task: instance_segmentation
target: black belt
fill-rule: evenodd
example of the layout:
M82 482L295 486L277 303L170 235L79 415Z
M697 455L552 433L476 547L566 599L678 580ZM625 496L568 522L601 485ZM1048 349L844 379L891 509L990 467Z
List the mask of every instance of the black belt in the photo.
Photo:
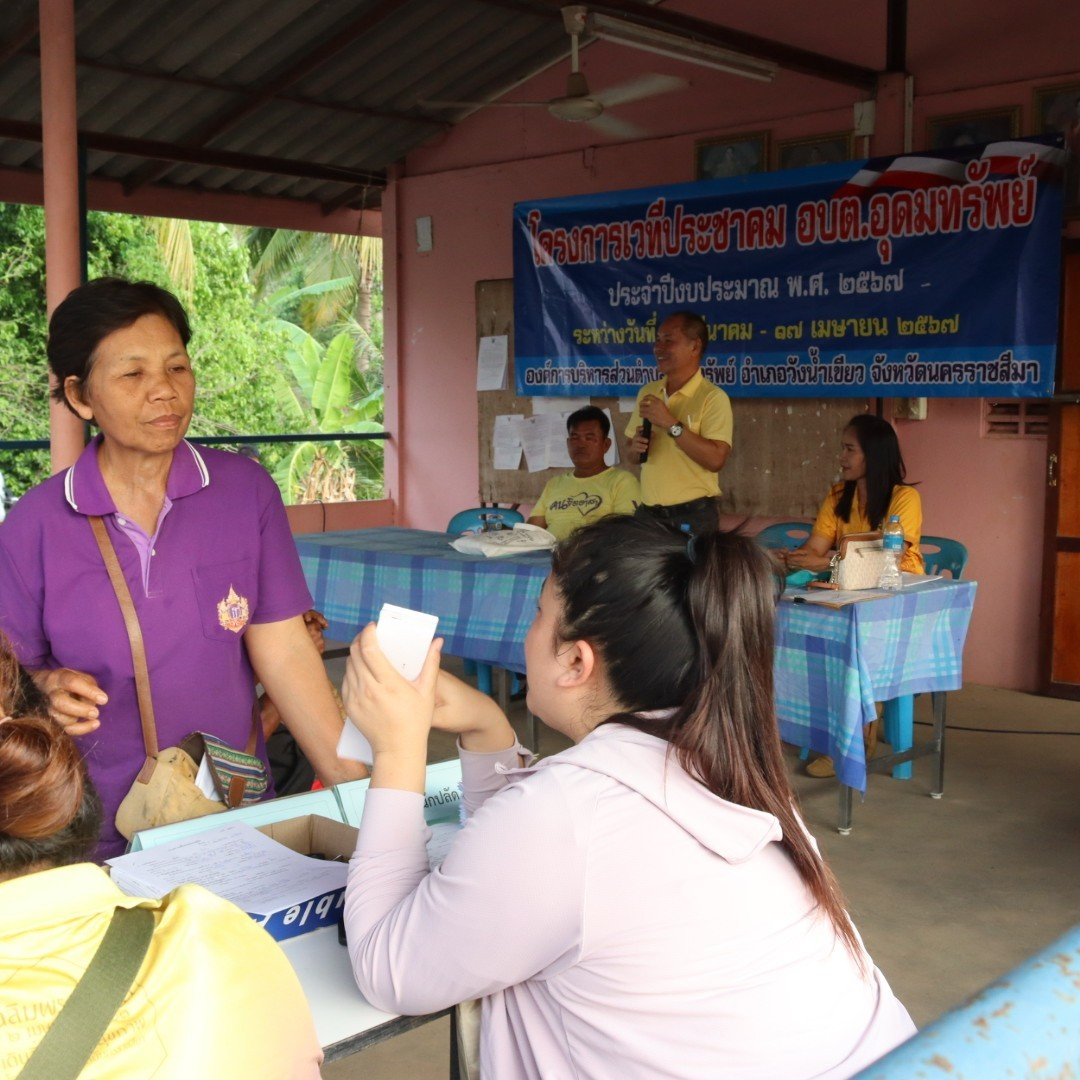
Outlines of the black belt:
M704 497L682 503L669 505L658 505L642 504L641 508L654 517L663 518L676 518L715 506L716 497Z

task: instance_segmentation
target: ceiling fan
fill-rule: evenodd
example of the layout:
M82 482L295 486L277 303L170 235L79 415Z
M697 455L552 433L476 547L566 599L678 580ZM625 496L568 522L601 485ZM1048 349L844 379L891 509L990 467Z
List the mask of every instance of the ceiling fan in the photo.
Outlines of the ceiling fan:
M556 119L572 122L585 122L611 136L628 138L643 135L642 131L628 122L609 114L607 109L688 88L690 82L677 76L657 74L646 74L626 82L592 93L579 66L579 38L587 28L587 9L582 5L568 5L562 9L564 26L571 39L571 69L567 76L566 93L546 101L461 101L431 100L420 102L422 106L438 108L542 107Z

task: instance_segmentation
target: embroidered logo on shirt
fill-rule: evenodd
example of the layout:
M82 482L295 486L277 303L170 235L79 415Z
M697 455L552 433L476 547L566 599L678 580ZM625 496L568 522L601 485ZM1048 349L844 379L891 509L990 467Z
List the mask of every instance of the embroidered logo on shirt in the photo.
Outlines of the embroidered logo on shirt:
M583 517L600 508L603 499L598 495L583 492L563 499L553 501L548 508L552 510L568 510L576 508Z
M231 585L227 597L218 603L217 608L219 625L223 628L238 634L247 625L249 617L249 605L247 599L236 594L234 589Z

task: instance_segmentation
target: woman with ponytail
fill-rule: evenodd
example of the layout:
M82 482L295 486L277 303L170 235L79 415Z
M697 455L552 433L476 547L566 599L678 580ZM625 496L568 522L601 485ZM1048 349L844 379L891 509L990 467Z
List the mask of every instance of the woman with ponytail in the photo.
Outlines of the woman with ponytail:
M354 972L364 994L381 1008L423 1014L469 998L482 998L481 1072L500 1079L554 1077L838 1078L851 1076L915 1032L909 1016L869 957L845 909L839 889L801 820L783 761L774 712L772 664L775 581L768 556L750 539L720 530L694 538L649 519L609 517L558 545L526 645L529 708L576 745L534 764L494 702L438 671L438 642L415 685L402 679L380 652L372 626L354 641L345 684L346 711L373 744L374 766L346 896L345 917ZM425 748L430 726L458 733L467 821L440 869L428 872L423 811Z
M237 907L192 884L157 900L143 900L120 893L101 867L85 861L98 843L102 809L77 745L48 714L48 704L0 635L0 932L0 986L2 990L0 1077L18 1077L86 972L118 908L146 908L154 915L149 947L128 991L80 1075L83 1080L151 1076L165 1080L188 1080L193 1077L318 1077L322 1054L303 991L287 959L270 937ZM39 1056L33 1068L42 1076Z

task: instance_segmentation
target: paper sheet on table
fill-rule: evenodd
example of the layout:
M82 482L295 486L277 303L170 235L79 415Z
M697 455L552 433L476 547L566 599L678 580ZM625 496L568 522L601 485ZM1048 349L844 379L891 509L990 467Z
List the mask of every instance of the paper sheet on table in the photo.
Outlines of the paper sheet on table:
M837 608L860 602L897 596L900 593L882 590L787 589L783 594L783 599L799 604L807 603L822 606Z
M506 335L482 337L479 342L477 364L477 391L500 390L507 388L507 375L508 339Z
M344 886L348 869L346 864L310 858L289 849L245 823L232 823L189 837L107 860L113 881L127 894L157 899L182 884L195 882L252 914L266 915Z
M520 464L522 449L522 430L526 417L516 414L496 415L493 433L493 467L497 470L517 470Z
M928 574L924 575L907 572L902 572L902 585L905 589L932 581L943 580L943 575L938 574L934 575Z
M483 555L487 557L509 556L534 551L548 550L554 546L557 541L554 535L541 527L525 523L517 523L511 528L488 533L466 534L450 542L450 546L464 554Z

